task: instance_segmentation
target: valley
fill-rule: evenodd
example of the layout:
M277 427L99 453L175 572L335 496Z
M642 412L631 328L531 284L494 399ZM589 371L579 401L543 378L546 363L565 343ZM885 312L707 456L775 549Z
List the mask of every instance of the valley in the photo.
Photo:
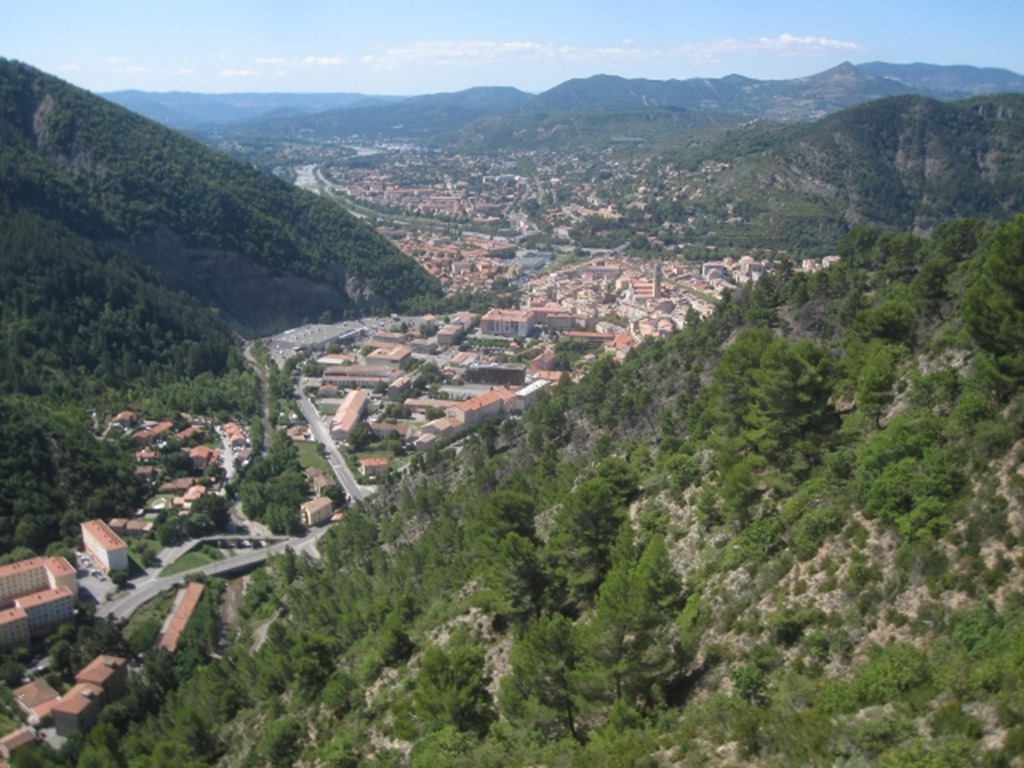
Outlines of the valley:
M19 747L13 766L346 766L651 766L1019 766L1024 759L1024 199L1024 97L1012 72L853 64L794 81L579 79L534 96L508 87L361 103L357 94L233 99L130 95L206 145L19 63L0 60L0 423L0 568L11 583L31 568L57 574L61 621L27 624L28 592L13 590L0 666L0 724L12 733L25 722L67 740ZM25 710L31 690L78 702L91 663L127 669L123 683L90 691L81 721ZM108 530L102 558L86 534Z

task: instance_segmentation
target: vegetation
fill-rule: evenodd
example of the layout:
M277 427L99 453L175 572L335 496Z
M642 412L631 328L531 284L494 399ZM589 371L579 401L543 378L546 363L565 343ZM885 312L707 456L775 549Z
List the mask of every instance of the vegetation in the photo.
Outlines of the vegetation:
M243 614L260 618L282 609L256 654L243 642L227 648L224 660L203 662L160 707L115 711L126 737L108 741L102 723L64 758L104 749L105 765L215 764L274 765L297 761L344 765L704 765L727 761L757 764L1005 765L1021 756L1024 583L1020 579L1022 394L1015 354L990 330L1011 323L1023 306L1010 278L995 286L993 274L1011 275L1024 253L1024 216L994 227L967 220L941 226L930 239L857 230L841 245L842 263L815 274L774 274L729 297L708 320L634 351L621 366L602 357L578 384L561 383L517 424L469 439L458 455L431 451L389 492L353 508L321 541L322 564L285 552L254 580ZM272 497L298 469L293 447L279 440L247 492Z

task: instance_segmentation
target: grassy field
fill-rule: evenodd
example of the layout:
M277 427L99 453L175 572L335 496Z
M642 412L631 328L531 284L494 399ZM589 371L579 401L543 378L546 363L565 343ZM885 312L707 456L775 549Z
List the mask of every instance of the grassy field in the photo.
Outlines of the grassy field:
M224 559L224 555L214 548L206 546L199 550L187 553L161 571L160 576L170 576L203 566L216 561Z
M331 471L330 466L326 459L321 455L318 446L320 444L313 442L298 442L299 460L303 468L315 467L320 468L324 471L330 473Z

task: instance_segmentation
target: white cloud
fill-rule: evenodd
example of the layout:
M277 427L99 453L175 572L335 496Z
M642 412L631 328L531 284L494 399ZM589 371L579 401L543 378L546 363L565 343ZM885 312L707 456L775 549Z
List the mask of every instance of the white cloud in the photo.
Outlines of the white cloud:
M326 67L339 66L343 64L343 60L339 57L328 57L307 56L293 59L279 58L258 58L255 63L262 65L273 65L285 67L308 67L313 66Z
M247 69L224 69L219 72L219 77L228 78L249 78L258 77L262 74L258 71Z
M413 66L470 67L484 63L545 62L612 62L679 59L684 58L704 60L727 56L756 54L784 56L809 55L856 51L861 48L856 43L813 36L802 37L784 34L774 38L746 39L722 39L696 43L688 43L665 49L636 47L633 40L627 39L615 47L582 47L533 42L453 41L425 41L402 47L380 48L362 58L361 62L376 70L395 70Z
M679 57L707 59L730 55L746 55L755 54L789 56L806 55L816 55L829 53L852 52L860 50L861 46L853 42L811 36L799 37L789 34L783 34L774 38L761 38L744 40L729 38L715 40L703 43L681 45L673 50L673 54Z

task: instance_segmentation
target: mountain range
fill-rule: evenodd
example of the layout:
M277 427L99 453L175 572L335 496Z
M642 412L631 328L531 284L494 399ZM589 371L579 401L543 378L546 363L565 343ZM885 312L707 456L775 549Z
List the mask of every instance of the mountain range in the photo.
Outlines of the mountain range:
M514 88L479 87L460 92L400 98L349 94L319 95L231 94L221 96L179 93L160 94L126 91L103 94L106 98L173 127L194 131L230 130L245 135L332 137L345 136L425 138L461 127L481 117L516 113L583 112L661 108L711 112L789 121L815 119L860 102L889 96L914 94L949 100L1000 92L1024 92L1024 76L1002 69L874 62L857 65L847 63L808 77L786 80L761 80L740 76L675 80L630 79L608 75L570 80L534 96Z

